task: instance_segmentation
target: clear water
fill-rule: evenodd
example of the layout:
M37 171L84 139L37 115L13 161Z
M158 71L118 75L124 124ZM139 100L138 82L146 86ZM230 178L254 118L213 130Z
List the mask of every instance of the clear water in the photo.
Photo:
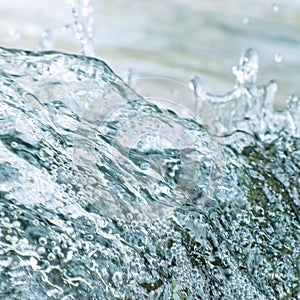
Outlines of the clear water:
M282 113L274 111L272 101L278 85L273 81L263 86L257 86L258 55L252 48L243 54L238 65L232 69L237 81L234 88L223 96L205 92L198 77L192 79L190 88L177 83L149 78L127 84L102 61L94 58L57 52L33 52L0 48L0 141L0 299L256 299L299 299L300 245L299 197L300 187L299 173L300 161L300 103L298 97L290 97L287 107ZM156 92L155 88L159 82L164 88ZM81 35L82 51L92 51L84 49L85 42Z
M298 83L299 57L299 36L300 20L299 15L300 1L290 0L281 1L239 0L207 1L189 0L142 1L138 0L125 1L97 0L83 1L82 11L78 5L79 1L44 0L40 2L27 0L17 0L13 1L0 1L1 26L0 31L0 44L8 48L57 50L68 52L78 53L80 48L78 40L84 31L87 35L93 34L94 53L99 54L121 77L128 68L132 68L133 76L146 75L172 78L185 83L195 74L200 74L206 89L212 92L224 92L232 87L233 78L230 70L242 52L251 47L255 48L260 54L259 84L263 84L271 79L279 80L279 88L275 98L275 106L282 108L291 93L300 94L300 87ZM85 25L81 22L83 31L75 36L73 28L72 11L72 2L78 9L78 15L85 20ZM275 3L277 10L272 9ZM41 45L41 40L47 41Z

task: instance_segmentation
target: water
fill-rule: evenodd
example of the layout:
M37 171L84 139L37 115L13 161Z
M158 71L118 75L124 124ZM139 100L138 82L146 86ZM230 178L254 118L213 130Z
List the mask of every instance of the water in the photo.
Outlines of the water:
M300 88L298 83L299 55L299 1L290 0L282 1L267 0L263 2L258 0L249 1L245 0L204 1L190 0L168 0L154 2L134 0L129 2L122 0L114 1L103 0L99 1L83 1L87 12L92 8L90 21L80 14L88 23L93 25L93 42L95 53L107 62L122 77L128 68L132 69L133 77L140 75L167 77L186 83L191 76L200 75L207 91L222 93L231 88L233 79L230 69L236 62L241 53L250 47L255 48L260 55L259 85L273 79L279 80L279 88L275 98L275 107L284 108L286 100L291 93L300 95ZM36 50L45 31L50 30L52 42L52 47L45 50L55 49L66 52L78 53L80 48L73 30L73 19L71 3L76 1L47 0L32 3L28 0L16 0L11 3L7 1L0 1L1 26L0 31L0 44L6 47ZM282 63L275 62L274 57L277 52L282 56ZM272 4L277 4L278 12L273 13ZM249 20L244 25L243 20ZM92 28L87 24L86 28Z
M93 26L92 11L92 7L89 2L89 0L85 1L75 0L68 0L72 7L72 12L74 20L75 37L79 41L80 45L81 53L84 55L94 56L93 44L92 40Z
M299 201L300 133L299 118L300 102L296 96L291 96L284 111L278 113L272 106L278 85L274 80L262 86L257 85L258 55L254 49L246 50L233 72L237 80L233 89L221 96L205 91L199 77L192 77L190 86L158 78L131 80L129 86L102 61L95 58L50 51L38 53L1 48L0 53L0 125L0 277L0 299L170 299L299 299L300 242Z

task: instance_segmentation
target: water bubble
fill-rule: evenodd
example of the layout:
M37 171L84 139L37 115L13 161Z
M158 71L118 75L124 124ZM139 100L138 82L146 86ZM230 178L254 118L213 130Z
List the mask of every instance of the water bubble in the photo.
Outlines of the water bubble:
M47 239L44 237L40 237L38 241L40 245L46 245L47 243Z
M10 145L11 145L12 148L17 148L18 147L18 143L14 141L12 141Z
M54 248L53 246L52 252L56 255L60 253L61 253L61 248L59 246L55 246Z
M87 240L91 241L94 240L94 236L92 235L88 235L86 236Z
M47 259L50 261L51 261L55 260L56 256L52 253L50 253L47 255Z

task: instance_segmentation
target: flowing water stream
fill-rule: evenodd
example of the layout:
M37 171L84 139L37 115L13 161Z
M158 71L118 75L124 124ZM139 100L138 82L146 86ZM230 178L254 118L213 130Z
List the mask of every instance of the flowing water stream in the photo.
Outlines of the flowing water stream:
M192 78L189 86L161 78L122 79L103 61L94 57L89 1L71 1L76 37L80 43L83 56L55 51L31 51L0 48L0 299L6 299L205 299L300 299L300 198L300 101L295 95L289 98L285 109L279 112L273 108L273 100L278 88L277 82L273 80L263 85L257 85L258 54L254 49L245 50L233 72L236 82L230 91L222 95L206 92L198 75Z

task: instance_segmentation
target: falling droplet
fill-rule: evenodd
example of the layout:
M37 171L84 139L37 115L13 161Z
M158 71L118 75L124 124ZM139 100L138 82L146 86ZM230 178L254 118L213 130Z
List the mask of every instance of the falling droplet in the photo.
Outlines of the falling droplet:
M277 3L273 3L272 5L272 9L273 13L277 13L279 10L279 8Z
M249 18L243 18L242 23L245 25L247 25L249 22L250 21Z
M274 60L276 63L280 63L282 60L282 55L280 53L276 53L274 56Z

